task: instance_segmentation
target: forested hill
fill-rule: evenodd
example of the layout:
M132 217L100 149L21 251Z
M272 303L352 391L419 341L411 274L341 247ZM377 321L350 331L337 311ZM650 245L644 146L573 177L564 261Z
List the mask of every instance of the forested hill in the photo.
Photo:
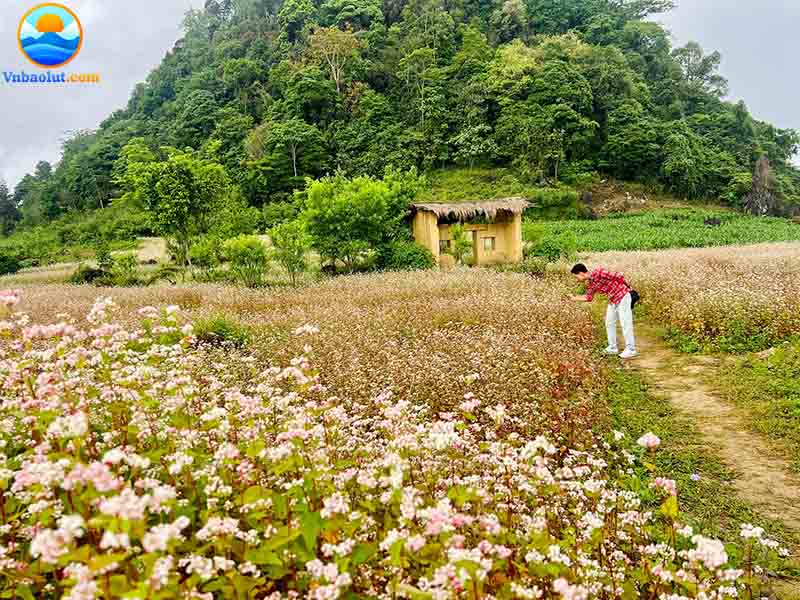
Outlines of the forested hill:
M204 10L187 14L184 37L130 97L127 107L110 115L95 132L82 132L66 142L58 165L41 164L11 194L25 223L39 223L73 210L103 207L124 194L127 165L138 156L164 157L165 147L196 149L198 156L224 164L229 179L253 207L284 199L307 178L339 171L349 174L381 174L387 166L425 170L451 165L510 166L530 182L578 181L591 172L660 184L677 195L737 201L750 186L754 162L763 154L770 158L782 195L794 202L800 193L800 177L789 161L798 147L798 133L755 120L744 105L722 101L728 83L718 72L719 54L707 54L696 44L672 49L667 31L647 19L671 8L671 0L287 0L208 0Z

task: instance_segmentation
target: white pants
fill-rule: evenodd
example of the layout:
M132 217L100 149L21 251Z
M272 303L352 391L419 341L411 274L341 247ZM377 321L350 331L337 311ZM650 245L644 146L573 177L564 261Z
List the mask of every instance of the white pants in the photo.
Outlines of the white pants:
M633 314L631 306L632 299L630 294L627 294L618 305L608 304L606 319L606 325L609 348L614 349L618 349L617 340L617 321L619 320L621 324L626 350L636 350L633 320Z

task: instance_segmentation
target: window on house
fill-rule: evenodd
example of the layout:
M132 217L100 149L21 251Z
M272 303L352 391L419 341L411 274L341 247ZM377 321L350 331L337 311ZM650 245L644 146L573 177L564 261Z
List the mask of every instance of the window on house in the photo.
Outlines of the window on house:
M496 247L496 237L487 237L483 239L483 248L484 252L491 252L495 251Z
M440 253L446 252L450 247L450 240L440 240L439 243L439 249Z

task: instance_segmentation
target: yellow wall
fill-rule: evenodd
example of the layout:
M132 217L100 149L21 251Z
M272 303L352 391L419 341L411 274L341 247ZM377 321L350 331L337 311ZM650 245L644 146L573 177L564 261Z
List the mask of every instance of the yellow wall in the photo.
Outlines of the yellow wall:
M464 223L464 229L468 232L475 232L477 243L472 247L477 251L475 259L477 265L517 262L522 260L522 248L521 215L513 216L499 216L494 223L481 224L471 223ZM430 250L442 267L452 266L454 261L452 257L446 254L440 254L439 247L439 240L451 240L449 225L439 224L435 215L429 212L421 211L416 213L413 224L413 234L416 241ZM483 246L485 238L495 237L495 251L485 251Z

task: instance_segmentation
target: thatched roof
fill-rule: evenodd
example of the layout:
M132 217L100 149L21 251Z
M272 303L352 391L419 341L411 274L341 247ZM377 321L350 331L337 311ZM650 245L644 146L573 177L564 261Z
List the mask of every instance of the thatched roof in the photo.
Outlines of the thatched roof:
M512 197L479 202L447 203L416 203L411 205L412 210L432 212L440 219L447 218L454 218L460 220L469 220L481 216L494 220L499 212L507 212L516 215L522 214L531 204L522 197Z

